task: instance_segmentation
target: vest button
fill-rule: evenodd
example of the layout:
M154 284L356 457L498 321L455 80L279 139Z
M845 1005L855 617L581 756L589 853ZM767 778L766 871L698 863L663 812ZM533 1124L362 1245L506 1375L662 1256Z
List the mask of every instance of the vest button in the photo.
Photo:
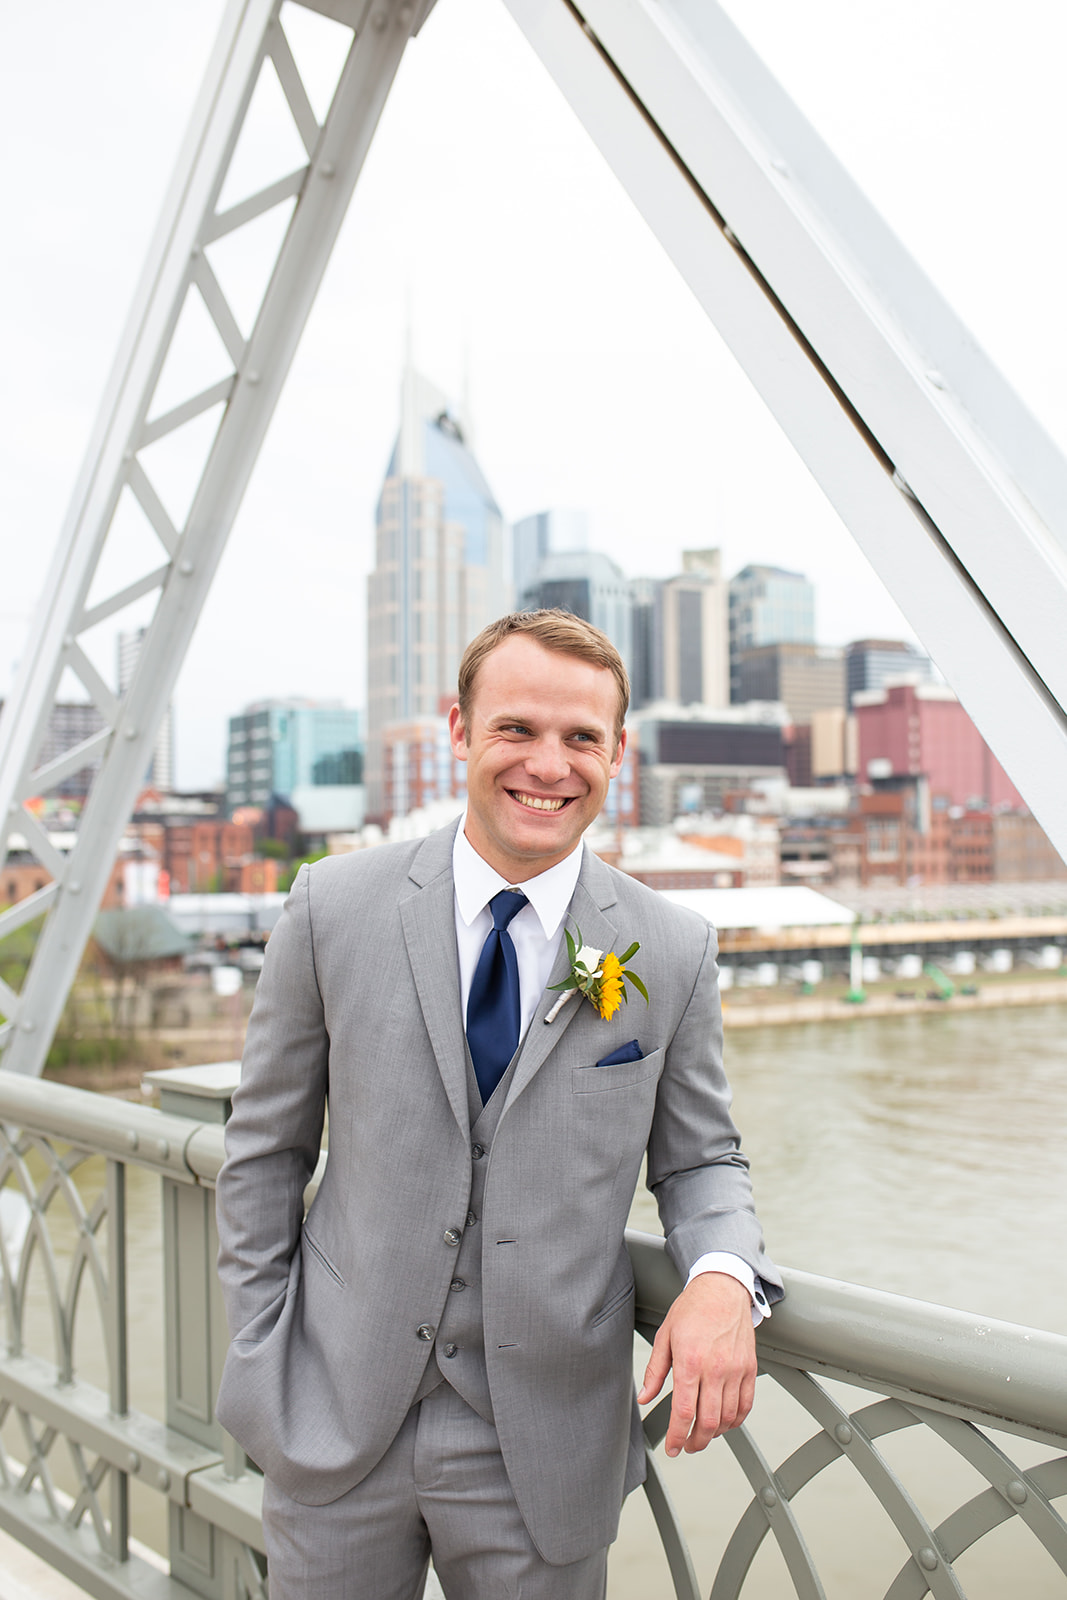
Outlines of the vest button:
M456 1277L450 1283L450 1290L456 1292L464 1290L467 1287L464 1279Z
M443 1354L448 1358L453 1358L458 1352L458 1347L456 1344L450 1343L444 1347Z
M485 1149L481 1144L475 1143L472 1147L471 1153L473 1161L477 1161L483 1158L485 1154Z
M436 1331L435 1327L428 1323L422 1323L416 1330L416 1334L419 1339L425 1342L430 1342L434 1339Z
M450 1228L444 1232L443 1237L444 1242L450 1247L456 1247L460 1244L462 1235L458 1229Z
M477 1216L473 1211L469 1211L465 1219L467 1227L473 1226L477 1221Z

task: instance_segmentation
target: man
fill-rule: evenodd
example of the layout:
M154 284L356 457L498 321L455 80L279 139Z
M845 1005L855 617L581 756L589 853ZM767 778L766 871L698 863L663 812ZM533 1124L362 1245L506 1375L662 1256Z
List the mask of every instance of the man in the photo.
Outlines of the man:
M622 1232L644 1154L673 1261L688 1281L658 1335L639 1400L654 1398L673 1364L674 1395L667 1451L696 1450L746 1416L754 1386L753 1302L781 1293L763 1250L724 1080L713 936L705 923L606 866L580 843L623 760L628 682L619 654L600 631L559 611L508 616L483 631L465 653L450 724L453 753L468 765L466 818L429 838L317 863L301 872L267 951L218 1184L220 1268L232 1333L217 1414L265 1472L264 1521L273 1600L414 1600L430 1554L449 1600L600 1600L622 1499L644 1476L643 1454L631 1374L633 1285ZM579 993L556 1005L570 970L563 925L588 948L620 954L637 939L648 1004L635 995L608 1018ZM302 1195L317 1161L327 1099L330 1158L305 1223Z

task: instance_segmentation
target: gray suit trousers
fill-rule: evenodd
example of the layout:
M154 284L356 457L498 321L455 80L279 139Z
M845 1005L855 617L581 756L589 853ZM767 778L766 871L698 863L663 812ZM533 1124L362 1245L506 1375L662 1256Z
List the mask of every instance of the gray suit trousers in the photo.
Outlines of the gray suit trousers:
M271 1600L415 1600L422 1594L430 1551L446 1600L605 1600L607 1549L562 1566L549 1565L537 1552L515 1502L494 1427L485 1421L445 1382L412 1408L393 1443L376 1467L349 1493L323 1506L299 1505L268 1479L264 1486L263 1511Z

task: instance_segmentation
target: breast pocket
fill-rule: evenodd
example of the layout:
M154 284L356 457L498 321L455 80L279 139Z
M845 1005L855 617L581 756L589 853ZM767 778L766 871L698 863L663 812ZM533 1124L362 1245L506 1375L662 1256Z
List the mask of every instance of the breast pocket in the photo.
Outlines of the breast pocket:
M608 1066L591 1066L574 1068L572 1072L572 1088L575 1093L599 1093L612 1090L630 1088L651 1078L658 1077L663 1065L664 1050L660 1049L634 1062L625 1062Z

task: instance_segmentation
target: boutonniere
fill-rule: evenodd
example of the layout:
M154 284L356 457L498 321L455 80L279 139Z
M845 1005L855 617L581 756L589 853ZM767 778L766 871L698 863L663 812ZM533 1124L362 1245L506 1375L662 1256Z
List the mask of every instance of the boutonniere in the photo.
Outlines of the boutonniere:
M627 981L650 1003L647 991L639 976L626 966L641 946L636 940L620 956L613 951L605 952L583 944L581 930L576 928L577 940L565 929L570 971L570 977L550 988L563 992L544 1019L546 1024L551 1023L574 994L581 993L593 1004L602 1019L610 1019L623 1001L628 1002Z

